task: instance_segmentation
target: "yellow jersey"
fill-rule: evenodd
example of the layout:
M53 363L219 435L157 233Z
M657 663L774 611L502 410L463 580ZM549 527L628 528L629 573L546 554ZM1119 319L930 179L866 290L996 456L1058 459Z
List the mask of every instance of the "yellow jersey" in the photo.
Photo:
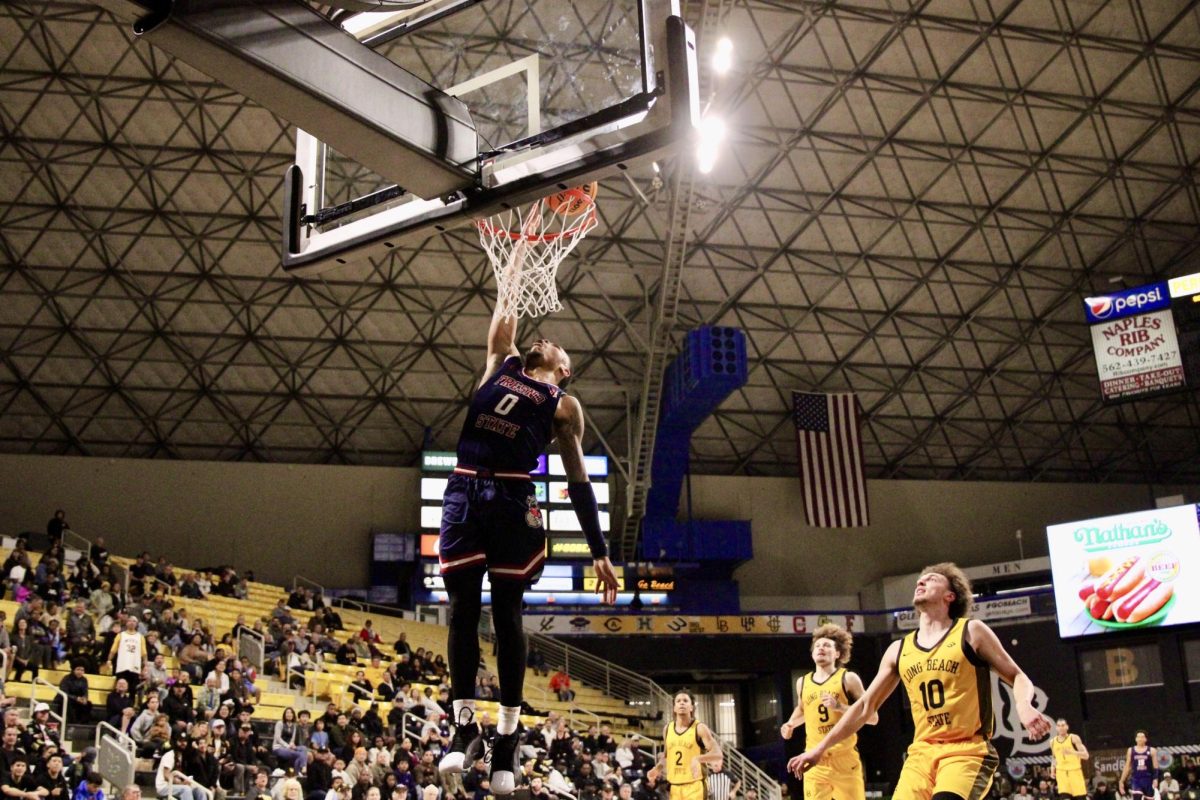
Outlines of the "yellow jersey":
M691 765L694 758L704 753L704 748L699 739L697 730L698 724L694 719L683 732L677 732L674 720L668 723L665 736L666 770L666 777L669 784L676 785L692 783L703 779L703 765L701 778L696 778L692 772Z
M898 662L899 673L910 702L915 729L914 741L934 743L959 742L991 739L994 723L991 700L990 668L973 650L965 637L968 619L957 619L940 641L927 649L917 644L917 630L902 638Z
M1060 740L1056 735L1051 742L1051 749L1055 764L1057 770L1082 771L1082 762L1079 756L1075 754L1075 739L1073 734L1068 734L1065 740Z
M813 749L842 717L842 713L826 706L822 696L827 693L831 694L837 699L840 706L848 706L851 702L844 685L846 672L845 668L837 668L824 682L818 682L814 671L802 677L800 702L804 715L806 749ZM853 734L834 746L828 752L839 753L852 750L856 748L857 735Z

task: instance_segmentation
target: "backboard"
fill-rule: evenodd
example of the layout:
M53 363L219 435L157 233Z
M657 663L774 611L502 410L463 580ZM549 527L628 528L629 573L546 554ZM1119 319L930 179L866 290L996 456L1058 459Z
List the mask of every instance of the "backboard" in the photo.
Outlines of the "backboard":
M404 175L379 175L303 130L298 130L295 165L289 169L285 186L283 265L288 271L307 274L386 252L406 240L422 238L566 188L622 171L663 155L691 138L699 120L695 41L679 14L678 0L433 0L424 3L365 13L333 12L328 18L360 42L430 87L432 94L456 100L455 125L466 108L476 141L474 152L456 156L464 178L450 190L425 198L404 187Z

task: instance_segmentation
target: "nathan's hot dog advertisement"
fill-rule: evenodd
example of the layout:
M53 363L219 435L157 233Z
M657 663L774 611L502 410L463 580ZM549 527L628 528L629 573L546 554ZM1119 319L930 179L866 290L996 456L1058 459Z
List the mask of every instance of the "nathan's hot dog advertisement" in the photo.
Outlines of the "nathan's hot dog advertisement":
M1047 531L1060 635L1066 637L1103 633L1107 631L1200 622L1200 508L1195 504L1048 526Z

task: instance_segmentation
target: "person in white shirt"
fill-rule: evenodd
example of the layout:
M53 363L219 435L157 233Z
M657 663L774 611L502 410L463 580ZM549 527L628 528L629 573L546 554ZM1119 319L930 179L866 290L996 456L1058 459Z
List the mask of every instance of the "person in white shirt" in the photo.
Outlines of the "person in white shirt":
M229 692L230 684L230 680L226 670L226 663L222 660L217 660L214 665L214 669L208 673L205 680L214 679L218 690L221 695L225 695Z
M114 661L114 677L125 678L132 691L139 683L146 654L145 638L138 632L138 620L129 616L125 621L125 627L114 639L109 655Z
M178 758L182 762L182 755L187 747L187 735L179 735L176 739L171 748L163 754L155 774L156 795L163 800L174 798L178 800L203 800L187 781L184 777L176 776ZM178 769L182 769L181 763Z

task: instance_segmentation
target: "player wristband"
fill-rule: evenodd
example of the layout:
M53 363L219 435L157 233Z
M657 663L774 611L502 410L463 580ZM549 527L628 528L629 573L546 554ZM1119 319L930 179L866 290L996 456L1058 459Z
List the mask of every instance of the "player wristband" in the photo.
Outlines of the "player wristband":
M598 507L594 492L590 482L568 482L568 495L583 532L593 559L600 559L608 556L608 545L600 526Z

